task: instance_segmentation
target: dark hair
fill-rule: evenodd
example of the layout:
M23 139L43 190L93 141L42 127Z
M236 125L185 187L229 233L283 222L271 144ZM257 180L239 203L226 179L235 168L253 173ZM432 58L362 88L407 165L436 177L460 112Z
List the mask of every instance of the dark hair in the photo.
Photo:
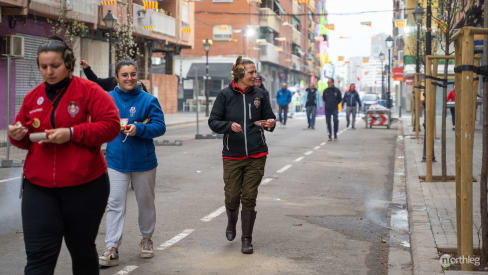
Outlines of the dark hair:
M37 56L37 64L39 67L39 55L44 52L56 52L61 53L62 58L64 62L66 68L71 72L75 71L74 70L76 59L71 48L60 38L58 36L50 37L48 41L42 44L38 47Z
M119 70L120 72L121 67L126 66L134 66L136 69L137 71L137 66L135 62L133 60L129 59L122 59L124 60L120 60L116 65L115 70L115 74L117 77Z
M262 81L263 83L265 80L265 79L261 74L257 74L256 79L258 79Z
M248 59L242 59L242 56L239 56L236 61L232 68L232 72L231 73L234 80L238 80L243 78L245 74L245 70L244 66L246 65L253 64L254 66L254 62Z

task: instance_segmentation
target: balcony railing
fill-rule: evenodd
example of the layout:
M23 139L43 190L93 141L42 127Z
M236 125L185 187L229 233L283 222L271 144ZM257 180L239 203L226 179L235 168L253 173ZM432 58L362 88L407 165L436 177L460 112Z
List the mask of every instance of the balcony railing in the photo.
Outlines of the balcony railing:
M294 28L291 29L293 29L292 40L295 44L300 45L302 44L302 35L299 31Z
M137 33L144 34L150 36L153 32L175 37L176 35L176 19L167 15L151 10L144 10L143 6L134 3L133 10L134 26Z
M301 58L295 55L292 55L292 66L295 70L300 71L301 71L303 67L302 65Z
M32 0L30 4L30 9L39 13L44 14L51 17L57 17L59 13L59 10L64 4L67 10L66 19L76 20L84 22L96 24L98 17L98 7L99 1L95 0L67 0L63 1L51 0Z
M302 6L295 1L292 1L293 5L292 3L292 10L293 14L296 14L303 13L303 11Z
M281 21L278 15L277 15L269 8L260 8L260 25L272 28L274 31L279 32L280 30Z
M260 61L269 62L277 64L279 64L279 51L276 50L274 45L266 42L260 45L259 44L260 50Z

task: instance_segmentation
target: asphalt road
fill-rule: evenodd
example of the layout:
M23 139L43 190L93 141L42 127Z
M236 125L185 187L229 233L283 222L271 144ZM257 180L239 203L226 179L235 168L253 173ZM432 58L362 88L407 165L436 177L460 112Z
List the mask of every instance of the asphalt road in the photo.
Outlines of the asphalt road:
M140 259L137 254L140 237L137 221L137 205L132 191L128 193L127 216L123 240L120 250L120 266L102 269L101 274L387 274L388 252L391 246L402 249L400 243L390 242L388 204L391 199L394 157L397 133L396 124L390 129L381 128L365 129L363 120L357 120L357 130L344 129L345 123L342 118L338 141L326 142L325 119L319 117L315 130L307 130L304 116L289 120L286 128L277 127L275 132L266 134L270 152L257 204L257 216L253 238L255 252L252 256L240 254L240 225L236 239L229 243L225 238L226 217L221 208L224 203L221 156L222 140L193 140L195 126L180 126L168 129L167 139L184 139L184 146L157 146L159 164L156 189L157 223L154 235L155 257L151 259ZM0 274L22 274L25 256L20 219L20 202L18 198L18 180L8 180L19 176L19 169L0 169ZM67 250L63 247L55 274L71 274L71 261ZM100 228L97 244L99 252L104 249L105 219ZM208 130L207 124L200 124L203 133Z

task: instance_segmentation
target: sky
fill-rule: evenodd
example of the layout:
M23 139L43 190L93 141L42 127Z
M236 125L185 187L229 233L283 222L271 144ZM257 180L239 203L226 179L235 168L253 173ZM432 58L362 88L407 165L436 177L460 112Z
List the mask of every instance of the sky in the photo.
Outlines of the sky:
M379 33L392 34L392 18L393 0L374 0L370 1L358 0L326 0L326 7L328 11L328 24L334 24L335 30L329 32L329 59L336 62L338 56L345 56L346 60L350 57L355 56L370 56L370 51L371 37ZM342 13L349 13L366 12L369 11L387 11L385 12L378 12L349 15L339 15ZM359 25L364 21L371 21L372 25L371 27Z

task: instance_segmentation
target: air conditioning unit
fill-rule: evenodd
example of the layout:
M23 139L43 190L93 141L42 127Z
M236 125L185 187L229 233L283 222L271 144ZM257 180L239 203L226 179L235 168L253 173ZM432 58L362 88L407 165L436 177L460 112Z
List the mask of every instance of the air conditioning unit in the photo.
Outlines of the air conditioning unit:
M0 55L7 55L13 57L20 58L24 57L24 37L13 35L7 35L9 36L0 37Z

